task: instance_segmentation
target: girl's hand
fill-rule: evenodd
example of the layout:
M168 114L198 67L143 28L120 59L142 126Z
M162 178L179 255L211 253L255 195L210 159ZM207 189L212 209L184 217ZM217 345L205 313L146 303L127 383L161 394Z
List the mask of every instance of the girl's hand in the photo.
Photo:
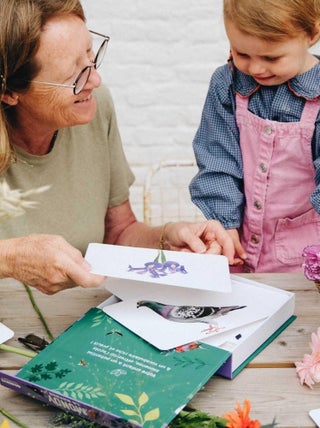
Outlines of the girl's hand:
M227 232L232 239L236 254L235 261L236 262L232 264L234 265L242 265L247 257L247 255L244 249L241 244L238 231L237 229L231 229L227 230Z
M232 237L219 221L215 220L209 220L204 222L196 223L181 222L175 223L168 223L165 228L164 241L169 250L183 251L187 251L206 254L224 254L228 259L230 265L238 264L240 260L234 257L237 251Z

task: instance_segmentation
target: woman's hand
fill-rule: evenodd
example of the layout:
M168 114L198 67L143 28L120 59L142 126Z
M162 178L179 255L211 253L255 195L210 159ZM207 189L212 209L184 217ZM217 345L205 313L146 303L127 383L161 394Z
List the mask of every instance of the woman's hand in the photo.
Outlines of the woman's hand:
M0 278L11 277L23 283L36 288L46 294L53 294L59 291L79 285L85 287L98 287L103 281L105 277L89 273L91 268L89 264L83 257L80 251L71 246L68 242L61 237L54 235L33 234L28 236L0 241Z

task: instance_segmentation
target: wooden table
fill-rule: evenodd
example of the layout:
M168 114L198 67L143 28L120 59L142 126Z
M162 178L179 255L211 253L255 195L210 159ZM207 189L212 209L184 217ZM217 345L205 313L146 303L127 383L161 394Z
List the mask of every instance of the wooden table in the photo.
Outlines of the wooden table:
M306 280L302 274L246 274L248 278L296 293L296 311L297 319L261 353L233 380L229 380L215 376L205 386L190 402L190 406L212 414L219 415L234 409L237 401L242 404L244 399L251 400L251 418L260 420L264 424L270 423L275 417L279 427L316 427L307 413L312 409L320 407L320 384L311 389L305 386L301 386L295 372L294 361L300 361L305 353L310 353L309 345L312 333L320 326L320 296L312 282ZM105 289L87 289L77 288L59 293L53 296L47 296L35 291L34 296L46 319L53 334L58 335L91 307L99 304L109 296ZM21 347L17 338L32 332L45 338L45 332L31 305L23 286L12 280L1 280L0 285L1 304L0 309L0 321L15 331L15 337L6 344ZM31 428L44 428L50 426L50 420L57 411L38 402L0 386L0 406L11 412ZM0 351L0 369L14 372L27 362L27 358L11 353Z

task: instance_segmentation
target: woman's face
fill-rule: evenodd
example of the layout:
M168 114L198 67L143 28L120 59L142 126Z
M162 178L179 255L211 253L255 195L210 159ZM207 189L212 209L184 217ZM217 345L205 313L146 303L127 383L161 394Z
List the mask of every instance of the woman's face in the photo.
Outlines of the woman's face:
M24 121L24 125L36 126L43 129L60 129L66 127L89 123L93 118L96 111L96 101L91 92L101 84L101 78L93 66L89 78L81 93L75 96L72 88L46 85L39 82L50 82L68 85L72 85L81 71L87 66L91 66L96 54L92 51L92 43L91 36L84 22L75 16L61 18L55 18L47 22L41 35L40 46L35 58L40 66L40 71L34 78L36 82L32 82L27 92L19 95L19 101L16 106L17 120Z

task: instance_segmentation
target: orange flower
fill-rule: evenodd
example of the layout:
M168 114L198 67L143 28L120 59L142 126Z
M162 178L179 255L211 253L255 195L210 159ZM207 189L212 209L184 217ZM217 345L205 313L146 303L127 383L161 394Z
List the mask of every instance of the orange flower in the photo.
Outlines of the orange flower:
M233 411L223 415L221 417L228 420L228 422L226 425L227 428L260 428L262 424L257 420L251 420L249 415L250 411L250 400L244 400L244 406L242 410L238 402L237 405L236 411Z

